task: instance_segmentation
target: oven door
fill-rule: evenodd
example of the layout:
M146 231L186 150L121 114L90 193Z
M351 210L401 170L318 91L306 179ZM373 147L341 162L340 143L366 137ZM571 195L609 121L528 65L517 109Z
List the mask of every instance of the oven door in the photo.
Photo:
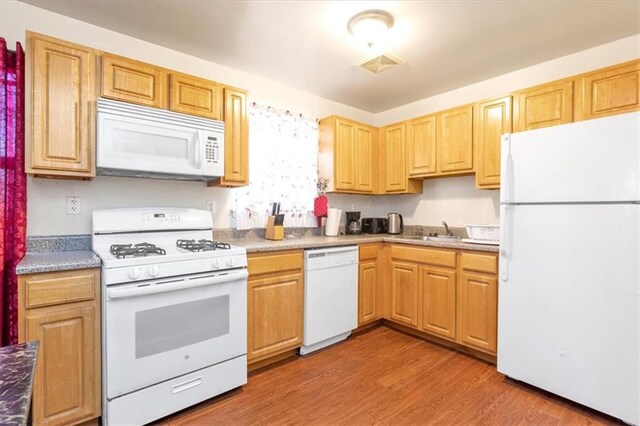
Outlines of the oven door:
M246 354L247 340L247 269L237 269L229 271L169 278L161 280L111 286L104 288L104 344L107 398L113 398L184 374L205 367Z

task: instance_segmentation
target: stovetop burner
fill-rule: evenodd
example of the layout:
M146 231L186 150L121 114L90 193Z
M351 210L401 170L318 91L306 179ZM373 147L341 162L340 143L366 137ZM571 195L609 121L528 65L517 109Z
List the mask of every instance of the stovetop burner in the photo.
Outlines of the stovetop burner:
M153 255L165 255L166 253L165 249L160 248L153 244L142 242L144 243L132 244L115 244L110 246L110 253L119 259L123 259L129 257L135 257Z
M184 249L193 252L209 251L216 250L226 250L232 247L228 244L205 239L193 240L180 239L176 241L176 247Z

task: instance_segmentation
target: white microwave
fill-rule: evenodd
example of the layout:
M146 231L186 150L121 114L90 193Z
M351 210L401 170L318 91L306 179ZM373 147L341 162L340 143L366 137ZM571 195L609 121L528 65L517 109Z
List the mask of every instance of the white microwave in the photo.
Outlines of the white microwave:
M116 101L100 98L97 102L97 148L96 159L98 175L109 175L208 181L224 175L224 122Z

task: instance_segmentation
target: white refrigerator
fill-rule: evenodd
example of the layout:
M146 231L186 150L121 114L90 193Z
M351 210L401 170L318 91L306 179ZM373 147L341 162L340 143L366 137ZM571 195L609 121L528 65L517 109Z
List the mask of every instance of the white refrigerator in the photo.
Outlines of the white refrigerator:
M509 377L528 383L633 424L640 424L639 378L640 218L640 112L620 115L502 136L502 153L500 266L498 324L498 370Z

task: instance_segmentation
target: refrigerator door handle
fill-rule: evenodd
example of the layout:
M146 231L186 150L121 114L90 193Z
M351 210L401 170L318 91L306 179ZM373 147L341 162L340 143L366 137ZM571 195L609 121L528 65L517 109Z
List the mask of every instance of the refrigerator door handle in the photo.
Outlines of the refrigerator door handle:
M500 278L503 282L508 280L509 264L509 241L510 233L508 229L509 227L509 220L510 206L503 204L501 208L500 245Z
M511 197L510 196L511 184L510 186L512 164L511 145L511 134L504 134L502 137L502 143L501 150L503 157L502 167L501 174L503 178L501 181L501 202L508 203Z

